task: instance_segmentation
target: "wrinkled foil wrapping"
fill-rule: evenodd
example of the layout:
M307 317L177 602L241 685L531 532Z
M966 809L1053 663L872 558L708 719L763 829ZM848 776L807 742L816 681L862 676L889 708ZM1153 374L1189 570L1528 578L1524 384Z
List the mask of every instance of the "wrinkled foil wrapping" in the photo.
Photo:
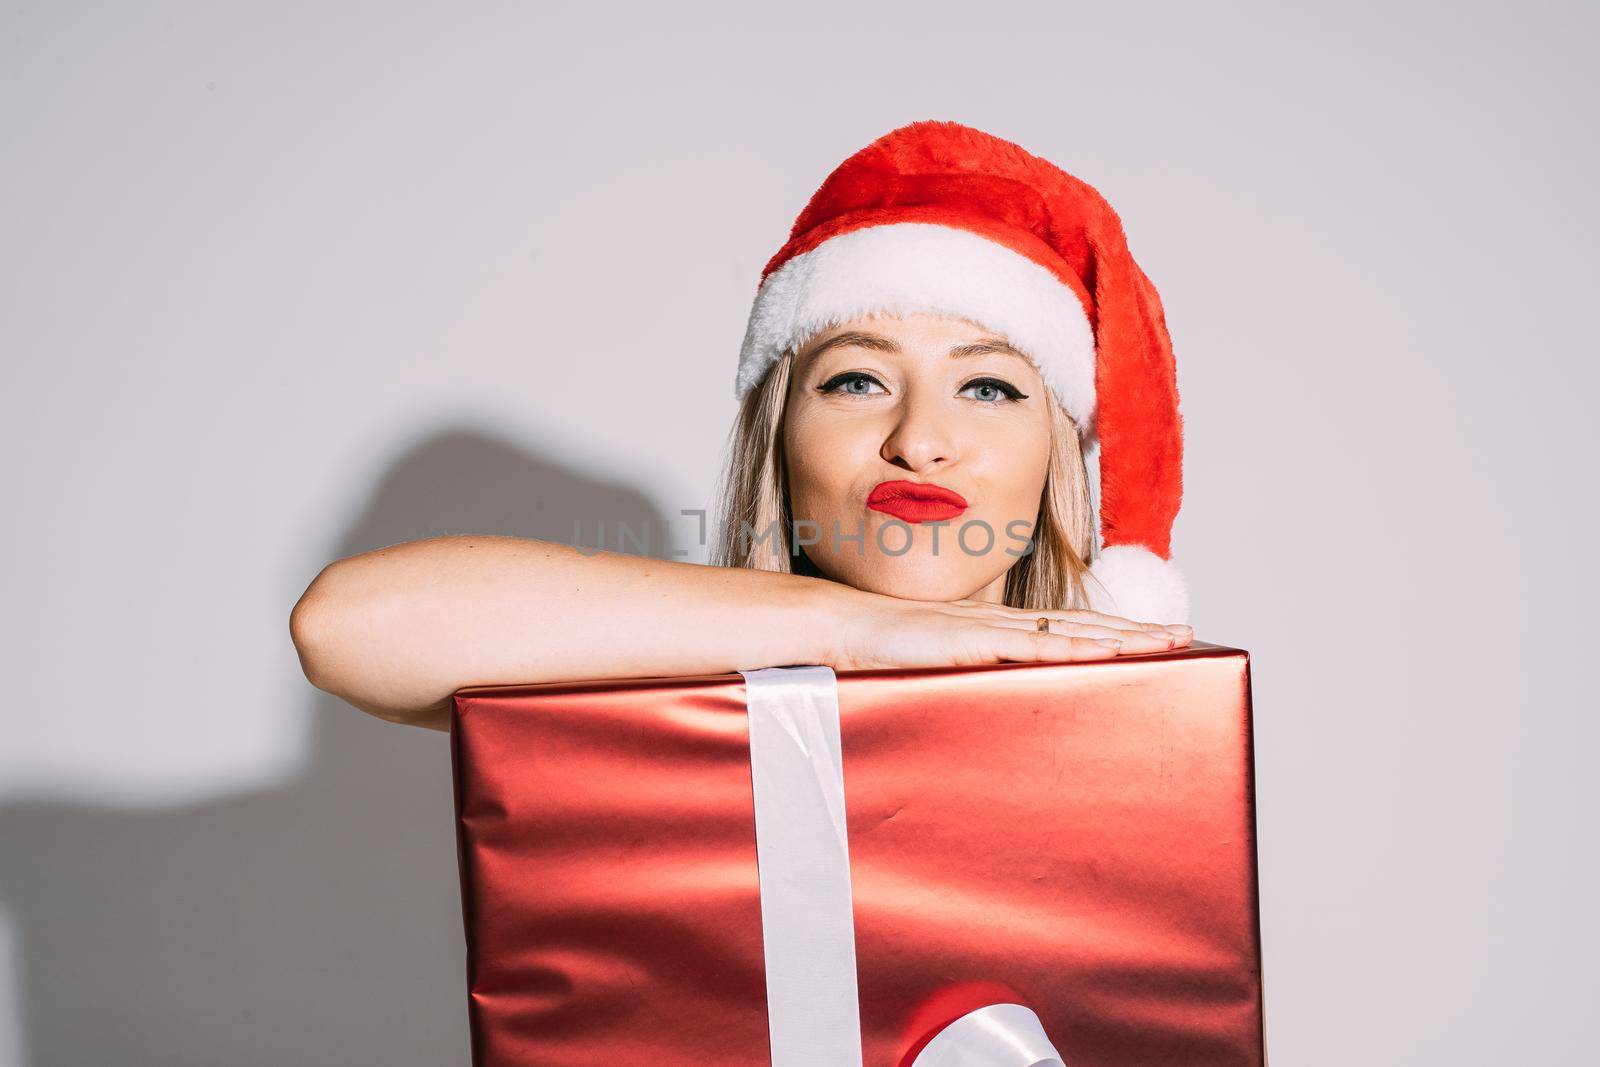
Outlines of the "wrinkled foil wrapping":
M1013 1001L1032 1007L1071 1067L1264 1063L1248 653L1198 642L1182 650L1090 662L842 672L837 676L864 1067L898 1067L948 1021L984 1004ZM735 1067L769 1062L762 932L744 679L738 675L470 688L456 694L451 729L474 1067Z

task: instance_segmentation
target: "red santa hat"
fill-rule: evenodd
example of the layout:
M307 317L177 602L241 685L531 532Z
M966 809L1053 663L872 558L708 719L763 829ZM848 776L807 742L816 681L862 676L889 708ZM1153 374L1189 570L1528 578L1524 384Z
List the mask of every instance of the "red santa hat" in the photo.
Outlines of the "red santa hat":
M962 317L1003 336L1030 358L1079 429L1087 458L1098 443L1098 543L1087 586L1092 608L1136 620L1169 623L1189 621L1186 580L1170 558L1171 529L1181 501L1182 431L1173 354L1158 294L1131 256L1119 217L1094 188L1012 143L956 122L920 121L895 129L849 157L829 175L796 220L787 242L764 268L741 352L735 390L741 399L784 352L858 315L929 313Z

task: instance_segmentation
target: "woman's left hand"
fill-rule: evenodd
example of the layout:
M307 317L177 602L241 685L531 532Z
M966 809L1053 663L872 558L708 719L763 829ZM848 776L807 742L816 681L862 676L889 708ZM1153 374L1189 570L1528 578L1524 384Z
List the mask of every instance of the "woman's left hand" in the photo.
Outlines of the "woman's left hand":
M1116 639L1123 642L1122 654L1164 650L1183 647L1192 641L1193 629L1186 625L1143 622L1086 609L1065 609L1059 610L1023 609L971 599L953 602L991 617L1000 624L1034 631L1040 618L1049 618L1051 632L1079 637Z

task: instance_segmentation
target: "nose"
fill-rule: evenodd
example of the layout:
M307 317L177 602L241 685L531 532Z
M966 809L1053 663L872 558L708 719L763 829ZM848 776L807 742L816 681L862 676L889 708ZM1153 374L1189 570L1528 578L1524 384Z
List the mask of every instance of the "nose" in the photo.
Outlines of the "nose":
M914 473L925 472L953 462L957 457L953 429L949 424L949 415L927 390L913 390L896 410L896 420L880 450L881 457L893 465Z

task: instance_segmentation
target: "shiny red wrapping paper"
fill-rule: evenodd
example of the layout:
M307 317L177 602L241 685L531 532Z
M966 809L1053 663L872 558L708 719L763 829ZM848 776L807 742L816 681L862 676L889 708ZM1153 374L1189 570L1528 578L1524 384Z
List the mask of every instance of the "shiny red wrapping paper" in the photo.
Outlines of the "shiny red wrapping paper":
M1198 642L1185 649L1095 662L841 672L837 675L864 1067L900 1067L933 1031L967 1010L1001 999L1031 1006L1070 1067L1264 1063L1248 653ZM475 1067L733 1067L769 1063L762 934L744 678L726 676L468 688L457 693L451 726Z

